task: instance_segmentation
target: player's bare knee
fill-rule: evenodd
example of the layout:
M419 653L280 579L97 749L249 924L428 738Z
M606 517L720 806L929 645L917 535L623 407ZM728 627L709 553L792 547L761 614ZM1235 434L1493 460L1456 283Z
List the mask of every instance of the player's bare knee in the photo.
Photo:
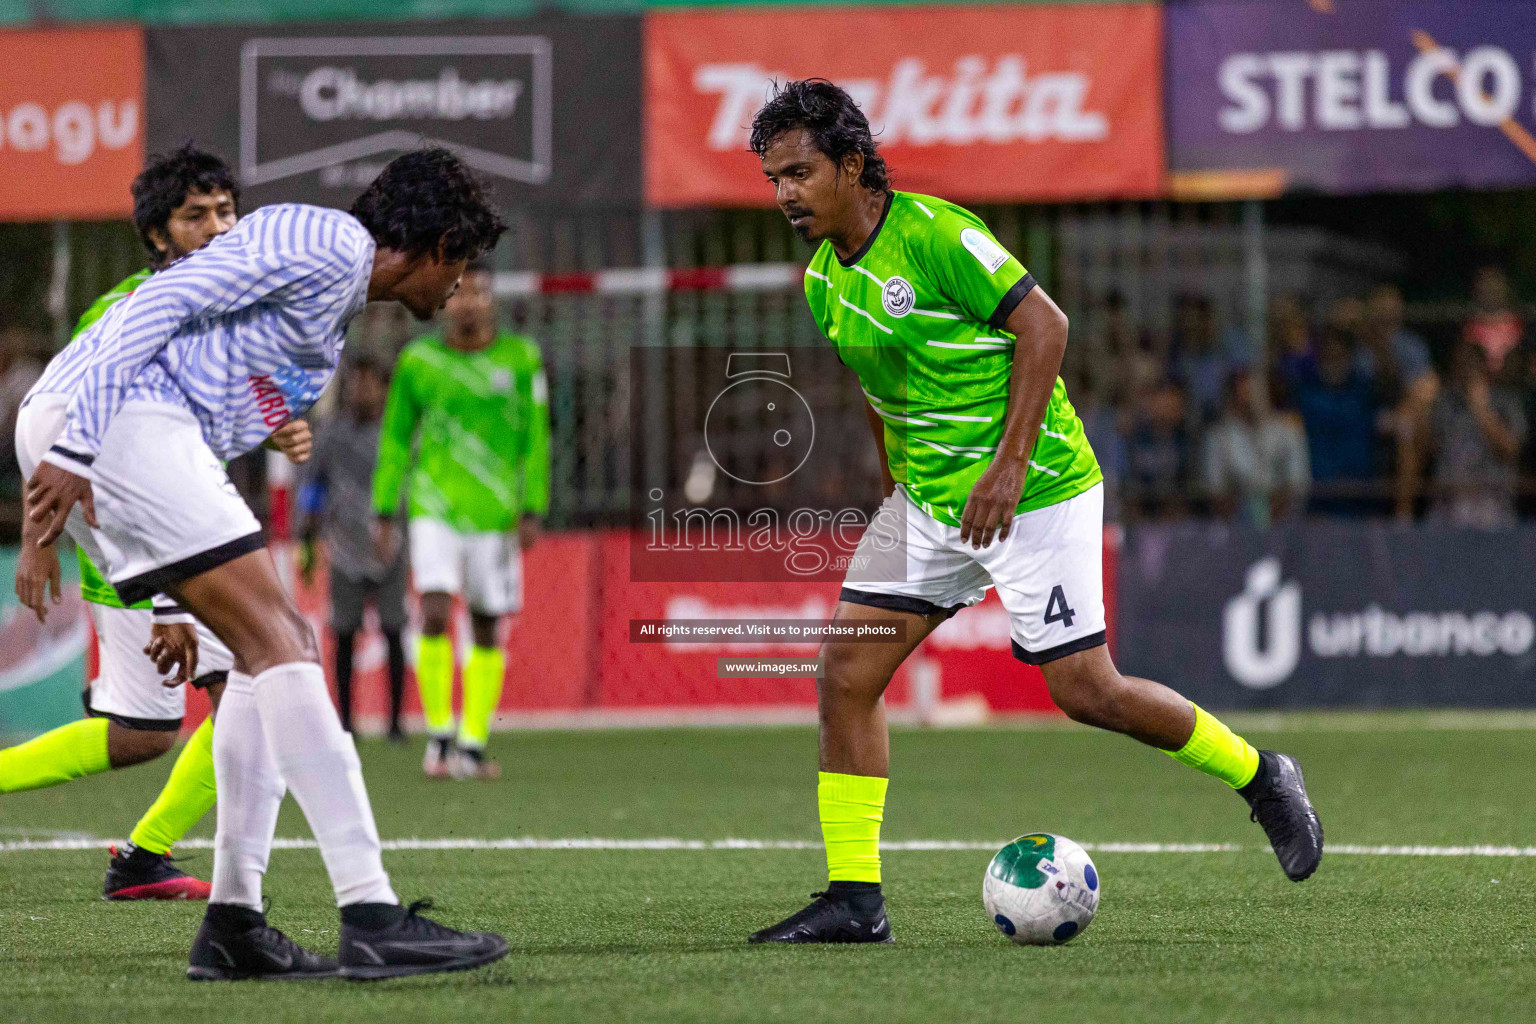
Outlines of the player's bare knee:
M1112 668L1105 672L1094 662L1067 663L1065 658L1062 663L1045 666L1044 673L1052 700L1074 721L1103 728L1116 728L1120 720L1126 687L1123 678Z
M878 678L870 671L867 658L860 658L859 645L835 643L823 645L819 655L823 674L818 680L818 696L822 705L852 701L871 701L878 698L886 681Z
M319 660L319 650L313 629L307 620L291 605L253 626L251 634L237 647L232 644L239 662L248 666L251 674L256 675L276 665Z
M422 631L425 636L440 636L446 634L449 628L452 611L452 596L444 593L429 593L421 596Z
M175 730L158 730L129 728L114 721L108 725L108 760L112 768L117 769L133 766L157 759L172 749L179 733Z

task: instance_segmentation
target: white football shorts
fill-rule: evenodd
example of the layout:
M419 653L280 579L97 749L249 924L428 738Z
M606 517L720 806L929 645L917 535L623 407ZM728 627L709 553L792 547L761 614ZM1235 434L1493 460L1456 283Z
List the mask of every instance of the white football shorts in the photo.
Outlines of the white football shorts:
M900 485L885 501L856 548L840 597L841 601L925 615L954 612L982 601L988 588L995 586L1010 619L1013 654L1022 662L1039 665L1106 643L1106 624L1103 597L1103 484L1065 501L1013 517L1009 536L978 550L960 540L960 529L937 521L914 503Z
M409 521L409 547L414 589L421 594L438 592L462 595L470 610L481 615L498 616L521 611L523 597L522 554L516 532L489 532L461 533L440 520L418 517Z
M153 613L148 609L118 608L91 603L87 605L98 637L98 675L90 682L86 708L91 714L111 719L128 728L170 731L179 729L185 712L186 686L168 687L162 685L166 678L142 650L150 642ZM197 676L192 685L203 686L223 682L234 661L230 651L199 622L195 626L199 644Z
M78 506L71 511L66 528L112 582L125 604L138 603L177 584L266 545L258 522L203 437L192 412L171 404L132 400L121 407L104 436L101 450L91 464L93 496L99 527L88 527ZM69 395L37 394L27 401L18 415L16 442L22 473L28 478L62 431Z

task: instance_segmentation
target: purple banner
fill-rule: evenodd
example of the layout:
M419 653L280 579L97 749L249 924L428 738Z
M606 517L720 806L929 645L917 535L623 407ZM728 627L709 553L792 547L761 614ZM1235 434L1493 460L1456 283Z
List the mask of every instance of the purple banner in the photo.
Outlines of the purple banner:
M1167 5L1170 171L1175 194L1262 195L1293 189L1351 192L1529 185L1536 180L1536 3L1522 0L1207 0Z

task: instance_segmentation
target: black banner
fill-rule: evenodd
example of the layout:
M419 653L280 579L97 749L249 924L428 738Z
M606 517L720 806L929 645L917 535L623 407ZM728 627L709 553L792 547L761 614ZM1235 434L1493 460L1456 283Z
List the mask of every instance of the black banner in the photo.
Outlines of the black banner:
M1118 659L1124 671L1166 682L1196 702L1214 708L1363 707L1520 707L1536 705L1536 591L1531 582L1536 561L1536 528L1481 532L1371 524L1330 523L1293 526L1263 534L1210 525L1146 526L1130 529L1119 562Z
M561 208L636 207L640 202L640 21L638 17L547 17L515 20L146 29L149 152L168 150L191 138L235 162L247 191L246 209L277 201L300 201L345 208L392 157L430 141L452 147L490 183L503 204Z

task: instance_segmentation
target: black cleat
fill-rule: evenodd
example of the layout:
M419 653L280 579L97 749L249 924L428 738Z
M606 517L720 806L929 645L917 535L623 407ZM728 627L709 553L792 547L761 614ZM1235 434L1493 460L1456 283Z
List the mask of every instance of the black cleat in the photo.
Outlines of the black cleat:
M783 943L792 944L815 943L894 943L894 938L884 909L883 896L876 890L870 893L860 893L852 897L836 892L813 893L814 902L795 914L773 926L758 931L749 936L749 943Z
M409 975L468 970L486 965L502 958L509 951L505 938L495 933L458 931L441 925L418 914L418 910L432 907L430 901L413 902L407 909L376 904L344 908L339 952L340 976L352 980L372 980ZM364 927L348 921L348 912L355 909L377 911L379 916L389 920L378 927Z
M110 846L112 855L103 886L103 899L111 901L138 900L207 900L210 892L209 883L193 877L177 868L169 854L155 854L129 843L123 850Z
M336 959L308 952L278 930L267 925L264 915L257 911L227 905L211 904L193 944L186 978L193 981L232 981L252 979L281 980L310 980L336 977L338 970Z
M1304 881L1315 872L1321 860L1324 844L1323 829L1305 789L1301 769L1293 757L1271 751L1259 751L1260 765L1254 779L1238 791L1251 806L1251 819L1262 826L1287 877L1296 882Z

